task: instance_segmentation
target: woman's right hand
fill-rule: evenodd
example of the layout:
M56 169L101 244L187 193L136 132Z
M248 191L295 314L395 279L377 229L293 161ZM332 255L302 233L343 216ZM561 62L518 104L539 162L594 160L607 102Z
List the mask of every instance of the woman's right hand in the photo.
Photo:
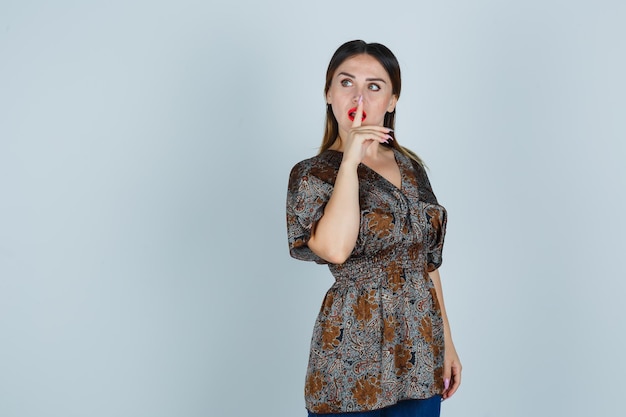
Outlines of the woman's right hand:
M391 129L383 126L371 125L362 126L363 106L363 97L359 96L356 112L352 126L343 145L344 151L343 161L357 165L362 162L366 155L369 148L375 142L386 143L393 138L389 135Z

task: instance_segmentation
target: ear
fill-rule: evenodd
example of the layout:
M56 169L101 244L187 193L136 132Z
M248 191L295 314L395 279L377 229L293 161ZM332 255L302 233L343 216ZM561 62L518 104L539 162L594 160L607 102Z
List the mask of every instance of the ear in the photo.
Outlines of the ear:
M396 95L392 95L389 105L387 109L387 112L391 113L392 112L395 110L395 107L397 103L398 99Z
M326 103L328 104L332 104L332 100L331 98L330 91L326 93Z

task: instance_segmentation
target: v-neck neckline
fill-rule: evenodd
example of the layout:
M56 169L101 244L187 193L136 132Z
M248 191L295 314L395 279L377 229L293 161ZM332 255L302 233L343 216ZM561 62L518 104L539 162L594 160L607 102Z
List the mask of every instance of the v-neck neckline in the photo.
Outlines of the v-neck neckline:
M404 193L405 187L405 174L403 169L403 165L399 158L398 152L394 149L390 148L393 154L395 163L398 169L400 176L400 187L396 186L395 184L375 170L362 162L358 164L363 167L368 171L384 181L396 190ZM343 155L343 151L336 150L332 149L327 150L333 152Z

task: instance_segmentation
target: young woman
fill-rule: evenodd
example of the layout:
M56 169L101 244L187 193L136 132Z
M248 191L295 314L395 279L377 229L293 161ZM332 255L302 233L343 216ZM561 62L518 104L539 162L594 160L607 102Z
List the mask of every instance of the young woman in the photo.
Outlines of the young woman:
M446 224L446 210L438 204L421 161L414 153L400 146L394 137L395 108L400 95L401 81L399 64L392 52L382 44L352 41L340 46L330 61L326 76L325 97L327 102L326 129L319 155L295 164L290 174L287 201L287 222L290 253L293 258L327 264L336 281L327 292L314 328L305 387L305 398L309 416L330 415L369 416L439 416L441 400L452 396L461 383L461 365L453 343L444 305L439 271Z

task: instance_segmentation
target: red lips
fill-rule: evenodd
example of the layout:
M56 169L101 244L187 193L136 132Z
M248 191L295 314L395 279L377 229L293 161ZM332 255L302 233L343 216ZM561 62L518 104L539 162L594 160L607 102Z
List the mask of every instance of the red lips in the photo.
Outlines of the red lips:
M357 108L355 107L353 108L351 108L348 112L348 116L351 121L354 121L354 119L356 115ZM365 120L367 116L365 110L364 112L363 110L361 122Z

